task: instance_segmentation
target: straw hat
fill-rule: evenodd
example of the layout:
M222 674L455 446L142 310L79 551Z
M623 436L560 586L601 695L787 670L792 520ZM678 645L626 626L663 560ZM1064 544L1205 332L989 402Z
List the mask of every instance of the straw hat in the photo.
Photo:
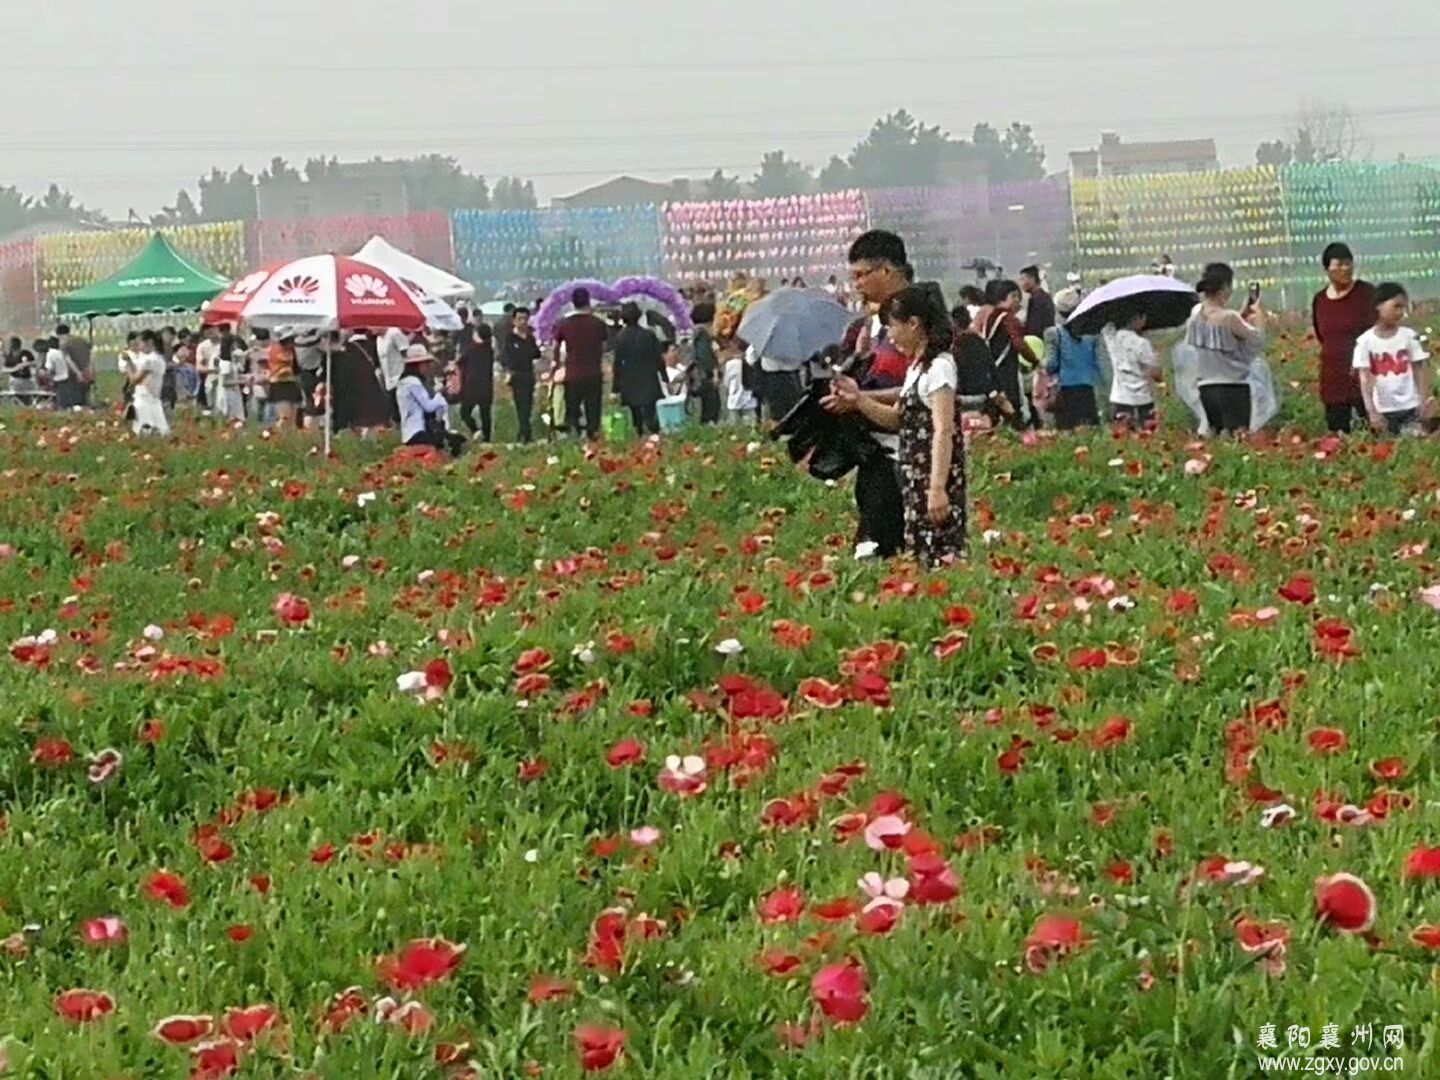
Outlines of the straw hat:
M423 343L410 345L406 351L404 359L405 366L429 362L435 359Z

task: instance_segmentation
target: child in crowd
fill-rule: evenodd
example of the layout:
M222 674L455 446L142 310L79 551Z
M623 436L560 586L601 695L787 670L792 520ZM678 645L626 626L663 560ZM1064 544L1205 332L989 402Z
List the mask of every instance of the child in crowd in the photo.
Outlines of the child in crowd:
M1145 314L1136 312L1120 327L1114 324L1107 325L1101 333L1110 357L1113 375L1110 397L1116 423L1135 429L1152 428L1155 423L1155 386L1162 376L1161 366L1152 344L1143 336L1147 321Z
M1435 403L1432 397L1433 375L1427 363L1429 356L1415 331L1403 325L1409 306L1408 294L1400 284L1384 283L1375 289L1376 325L1357 340L1353 366L1359 373L1363 400L1372 430L1393 435L1413 436L1423 434L1424 426L1435 415Z
M726 422L731 425L758 422L758 403L754 394L745 386L745 359L743 353L733 351L724 364L723 389L726 410Z

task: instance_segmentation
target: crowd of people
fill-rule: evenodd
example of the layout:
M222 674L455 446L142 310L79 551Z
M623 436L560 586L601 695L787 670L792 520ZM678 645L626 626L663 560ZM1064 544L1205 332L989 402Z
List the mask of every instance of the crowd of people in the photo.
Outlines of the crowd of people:
M117 361L125 413L137 433L167 434L177 409L232 422L317 427L324 415L336 431L398 428L403 443L460 453L467 439L492 440L501 379L508 387L519 442L534 440L536 412L553 437L615 435L605 388L625 410L634 437L653 437L687 414L703 424L782 424L809 405L847 420L841 455L855 471L860 555L910 552L931 565L960 556L966 539L966 436L982 430L1053 427L1065 431L1108 422L1141 430L1158 426L1157 393L1166 378L1143 304L1123 311L1097 334L1076 334L1068 321L1083 299L1077 284L1050 295L1040 267L961 288L950 307L937 283L916 283L902 237L877 229L858 238L849 251L849 287L832 277L822 290L856 315L842 343L803 360L766 356L741 340L743 313L767 294L766 283L737 274L723 291L699 282L685 289L694 330L679 335L672 321L632 303L597 312L585 288L574 289L568 314L544 348L536 337L533 308L509 304L492 326L478 311L461 311L463 331L438 336L254 330L248 339L231 326L132 332ZM1322 253L1328 284L1313 298L1311 318L1320 349L1320 393L1330 431L1349 432L1357 420L1386 435L1418 435L1437 429L1437 408L1424 340L1405 324L1410 300L1400 284L1371 285L1356 276L1354 253L1338 242ZM1239 310L1231 306L1237 282L1231 266L1214 262L1195 285L1199 299L1172 354L1175 383L1205 434L1243 433L1256 428L1255 378L1270 318L1254 285ZM91 407L96 373L91 345L63 326L29 347L12 337L2 361L10 395L22 403L45 398L61 409ZM1175 265L1164 255L1154 271L1172 277Z

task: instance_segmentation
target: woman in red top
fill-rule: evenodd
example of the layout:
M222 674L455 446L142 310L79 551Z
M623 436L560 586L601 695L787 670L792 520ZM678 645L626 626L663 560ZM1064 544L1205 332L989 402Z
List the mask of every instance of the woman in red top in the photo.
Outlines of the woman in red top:
M1344 243L1332 243L1325 250L1321 258L1330 283L1316 295L1312 303L1312 320L1316 336L1321 345L1320 392L1329 432L1349 433L1356 418L1364 425L1366 415L1359 383L1352 365L1357 339L1372 327L1375 321L1374 290L1372 286L1355 278L1354 254Z
M1038 359L1026 341L1023 326L1016 316L1021 304L1020 286L1011 280L998 280L987 285L986 297L991 305L981 310L979 318L979 333L989 346L993 368L992 374L995 388L1008 399L1011 408L1005 411L1006 420L1012 427L1023 430L1031 425L1030 403L1024 387L1023 371L1027 366L1033 369Z

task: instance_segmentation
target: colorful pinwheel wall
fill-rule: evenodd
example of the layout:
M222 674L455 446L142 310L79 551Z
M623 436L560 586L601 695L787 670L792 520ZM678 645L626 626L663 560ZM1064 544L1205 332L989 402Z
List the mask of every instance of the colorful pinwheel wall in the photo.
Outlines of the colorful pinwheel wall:
M869 216L862 191L755 200L675 203L664 207L664 273L673 280L727 277L738 270L773 279L802 276L811 284L823 283L830 275L844 273L847 247L868 225Z
M581 277L617 278L626 274L654 274L659 272L661 242L659 212L653 204L610 208L557 208L517 211L459 211L452 216L456 273L491 293L501 290L506 284L523 281L544 289Z

